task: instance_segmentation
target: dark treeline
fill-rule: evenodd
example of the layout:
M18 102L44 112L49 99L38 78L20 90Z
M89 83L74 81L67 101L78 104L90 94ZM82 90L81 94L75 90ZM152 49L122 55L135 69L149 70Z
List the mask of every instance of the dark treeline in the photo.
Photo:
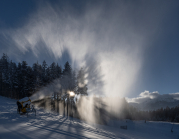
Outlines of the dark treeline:
M22 61L22 62L17 64L9 60L8 56L4 53L2 57L0 60L0 95L3 96L15 99L20 99L26 97L28 97L32 95L43 87L46 86L54 81L54 80L58 79L62 82L62 87L66 89L67 90L73 91L78 94L87 94L87 84L82 87L78 87L79 81L84 84L84 71L82 67L77 73L73 70L68 62L65 63L64 68L64 69L56 63L54 61L49 67L46 62L44 60L42 64L36 63L34 63L32 67L28 65L26 61Z
M170 108L168 107L159 109L151 111L140 111L136 112L135 117L135 119L149 120L152 121L160 121L175 122L179 122L179 106L177 106L175 107ZM136 116L138 115L139 117Z
M141 120L156 121L160 121L175 122L179 122L179 106L174 107L170 108L168 107L155 110L147 111L142 111L138 110L130 105L124 100L126 99L122 100L124 101L123 104L123 108L121 109L121 113L120 118L135 120Z

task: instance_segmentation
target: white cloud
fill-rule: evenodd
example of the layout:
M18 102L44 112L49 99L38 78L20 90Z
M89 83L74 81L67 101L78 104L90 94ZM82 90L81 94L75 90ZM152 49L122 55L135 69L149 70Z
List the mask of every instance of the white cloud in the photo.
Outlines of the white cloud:
M143 98L148 97L152 99L155 98L159 95L158 91L152 92L150 93L149 91L145 91L143 92L138 96L143 97L145 97Z
M162 94L161 93L160 95L158 91L153 92L145 91L141 93L140 93L139 97L133 98L126 98L128 102L142 103L147 101L148 100L155 100L156 102L159 101L170 101L170 102L175 100L179 100L179 93Z

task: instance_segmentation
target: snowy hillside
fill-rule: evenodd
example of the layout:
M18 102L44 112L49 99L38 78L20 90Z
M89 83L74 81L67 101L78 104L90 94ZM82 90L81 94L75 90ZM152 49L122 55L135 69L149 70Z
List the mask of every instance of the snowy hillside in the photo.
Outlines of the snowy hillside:
M37 108L37 116L31 113L28 117L25 115L21 115L17 114L16 100L9 99L4 97L0 97L0 139L20 139L25 138L32 139L40 138L69 139L74 138L78 139L87 138L94 138L105 139L109 138L128 139L169 139L179 139L179 124L166 123L162 122L149 122L145 123L144 121L132 121L128 120L114 121L109 121L107 125L90 124L85 122L78 119L74 119L61 116L54 113L48 112L42 109ZM120 126L127 126L127 130L125 129L121 129ZM170 131L173 125L173 133Z

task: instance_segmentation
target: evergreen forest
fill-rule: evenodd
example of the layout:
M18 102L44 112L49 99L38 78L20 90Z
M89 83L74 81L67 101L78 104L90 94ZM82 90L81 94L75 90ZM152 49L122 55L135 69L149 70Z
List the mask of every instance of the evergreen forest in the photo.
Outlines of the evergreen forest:
M31 96L42 88L52 83L53 81L58 79L63 89L69 90L75 92L75 94L80 94L87 95L87 85L82 86L78 86L79 82L84 85L84 78L85 74L83 68L82 68L77 72L72 69L71 66L68 61L64 64L64 70L59 64L54 62L49 65L45 62L45 59L41 65L37 62L32 65L32 67L28 65L26 61L22 61L22 62L17 64L11 60L9 60L9 57L5 54L4 53L0 60L0 95L6 97L8 97L14 99L20 99L25 97L29 97Z

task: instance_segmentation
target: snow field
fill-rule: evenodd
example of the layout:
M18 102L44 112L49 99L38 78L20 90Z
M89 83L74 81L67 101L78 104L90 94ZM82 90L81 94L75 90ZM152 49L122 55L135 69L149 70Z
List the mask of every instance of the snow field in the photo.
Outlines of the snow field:
M37 117L32 112L28 117L25 115L21 115L17 114L16 100L11 99L0 96L0 139L25 139L23 138L31 139L46 138L55 139L59 138L60 139L70 139L74 138L78 139L89 138L98 139L96 138L103 139L113 138L120 139L179 139L179 124L175 123L159 122L150 122L148 120L146 124L144 121L135 121L127 120L113 121L114 120L109 121L107 125L101 125L92 123L88 123L74 118L68 118L58 114L46 111L41 108L37 108ZM120 126L124 126L127 125L127 130L119 128ZM173 133L170 131L173 125Z

